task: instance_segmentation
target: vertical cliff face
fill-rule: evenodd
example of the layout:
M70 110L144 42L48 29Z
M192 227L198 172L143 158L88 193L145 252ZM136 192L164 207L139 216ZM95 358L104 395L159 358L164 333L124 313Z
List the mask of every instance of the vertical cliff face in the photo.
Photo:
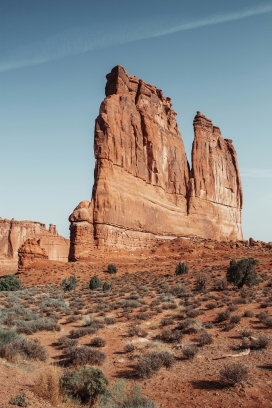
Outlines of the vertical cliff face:
M231 140L227 139L223 139L220 129L212 124L212 121L208 119L198 111L194 121L194 131L195 135L192 150L192 168L189 185L188 215L198 221L201 227L199 233L200 236L211 236L215 233L214 238L242 239L241 216L242 200L243 202L241 180L238 166L237 155Z
M204 237L229 238L241 238L241 230L237 229L238 215L232 219L232 212L222 211L222 205L241 210L241 202L236 196L241 194L241 187L239 183L238 167L235 172L236 155L232 145L221 137L219 129L214 127L201 113L195 117L195 139L193 149L193 168L190 172L181 135L179 131L170 98L164 97L161 90L133 76L129 76L122 66L117 66L107 76L106 97L102 103L95 127L94 149L96 158L94 184L91 202L85 201L79 204L70 217L71 227L70 260L87 258L95 247L104 250L117 248L130 249L150 247L159 238L166 236L195 235ZM221 230L216 226L219 212L220 217L226 213L229 219ZM223 164L224 168L225 191L222 187L219 169ZM206 216L203 201L211 203L211 209ZM213 148L212 138L218 140L222 149ZM231 169L234 173L227 175L229 160L232 160ZM236 184L231 184L234 179Z
M32 221L23 221L9 220L0 218L0 258L4 259L17 260L18 256L18 250L27 239L39 239L41 247L46 250L50 260L64 261L64 262L68 260L69 244L69 240L59 235L54 224L50 224L49 229L47 231L45 224Z

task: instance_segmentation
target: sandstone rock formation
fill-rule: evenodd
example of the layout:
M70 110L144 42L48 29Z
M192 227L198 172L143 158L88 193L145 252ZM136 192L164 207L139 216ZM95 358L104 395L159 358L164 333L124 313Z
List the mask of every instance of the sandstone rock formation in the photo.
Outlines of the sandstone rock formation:
M94 151L96 160L92 201L83 201L76 208L70 217L70 245L69 260L76 260L90 257L93 250L98 248L103 250L148 248L160 239L182 236L198 236L206 238L227 239L242 239L241 221L242 191L235 150L230 140L223 139L219 128L213 126L211 121L198 111L194 121L195 136L192 154L192 169L190 169L170 98L163 96L162 91L154 86L127 74L123 67L117 66L107 75L106 96L100 107L100 112L95 125Z
M18 271L21 272L25 271L30 268L33 264L35 262L41 260L48 260L48 256L46 252L40 245L40 240L32 239L27 239L24 243L18 250Z
M18 254L18 250L27 239L39 239L41 248L45 249L50 260L64 261L64 262L68 260L69 244L69 240L59 235L54 224L50 224L48 231L45 225L39 222L29 221L20 221L4 219L0 218L0 259L14 260L17 264Z

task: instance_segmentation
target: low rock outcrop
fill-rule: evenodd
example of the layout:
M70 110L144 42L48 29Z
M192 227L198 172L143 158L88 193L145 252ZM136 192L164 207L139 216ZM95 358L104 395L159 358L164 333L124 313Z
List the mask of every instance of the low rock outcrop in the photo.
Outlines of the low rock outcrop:
M29 269L33 266L33 263L42 260L48 260L48 256L45 250L46 249L41 248L40 244L40 240L32 239L27 239L24 243L18 250L18 271L21 272L25 271Z
M108 250L121 249L132 250L152 247L158 240L180 236L197 236L206 238L242 240L241 220L242 190L235 150L231 141L223 138L219 128L215 127L205 116L198 112L194 120L195 136L192 153L192 169L190 169L170 98L163 96L162 91L154 86L127 74L123 67L117 66L107 75L106 96L100 107L100 113L96 120L95 129L94 148L96 161L94 175L94 183L91 202L83 201L76 208L70 217L70 246L69 259L73 261L90 257L94 249Z
M50 224L48 231L45 225L39 222L29 221L20 221L4 219L0 218L0 259L14 260L17 264L18 254L18 250L27 239L39 239L41 248L45 249L50 260L62 261L65 262L68 260L69 244L69 240L59 235L54 224Z

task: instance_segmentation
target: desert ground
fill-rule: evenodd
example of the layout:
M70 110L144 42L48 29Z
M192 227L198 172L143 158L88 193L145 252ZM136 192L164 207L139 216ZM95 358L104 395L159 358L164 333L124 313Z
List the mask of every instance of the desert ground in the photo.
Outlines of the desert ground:
M109 387L126 382L127 392L136 385L140 387L143 396L155 404L144 406L169 407L268 407L272 405L272 366L271 357L272 341L272 246L257 242L251 246L243 242L221 242L210 240L188 240L180 238L163 243L149 251L137 251L124 254L109 253L105 254L94 253L93 258L87 261L66 263L53 261L41 261L28 270L18 275L22 283L20 291L0 292L2 327L30 340L37 339L44 355L31 358L5 349L0 360L1 397L0 408L10 407L10 401L21 394L31 407L73 407L72 400L64 402L54 394L54 380L49 391L45 384L51 372L57 377L64 372L84 365L86 360L85 350L95 350L94 366L102 369L109 381ZM250 257L260 262L256 269L259 285L240 289L226 282L226 272L231 259L238 260ZM240 362L248 372L248 376L238 384L232 385L225 382L220 372L224 366ZM150 353L161 353L168 358L156 369L148 370L143 363ZM96 274L103 283L107 281L111 285L110 290L90 290L89 281ZM73 274L79 283L74 290L64 292L62 282ZM17 265L1 263L0 272L2 276L17 272ZM185 262L189 269L188 274L174 275L178 262ZM118 267L117 273L109 275L107 268L110 263ZM82 350L82 355L78 356L78 349Z

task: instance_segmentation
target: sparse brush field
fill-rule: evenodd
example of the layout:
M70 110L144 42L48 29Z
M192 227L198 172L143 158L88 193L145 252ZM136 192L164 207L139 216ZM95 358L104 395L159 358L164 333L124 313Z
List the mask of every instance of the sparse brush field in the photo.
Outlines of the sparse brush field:
M92 262L65 264L60 263L44 265L21 276L22 285L20 290L0 292L0 377L3 393L0 407L19 406L71 407L80 406L136 408L145 407L225 407L234 406L249 407L272 406L272 251L258 248L198 249L193 252L185 251L179 243L168 243L151 255L143 257L102 259ZM239 287L228 282L226 278L230 260L250 257L258 259L260 263L255 266L258 281L257 285ZM177 265L184 262L188 268L180 266L176 274Z

